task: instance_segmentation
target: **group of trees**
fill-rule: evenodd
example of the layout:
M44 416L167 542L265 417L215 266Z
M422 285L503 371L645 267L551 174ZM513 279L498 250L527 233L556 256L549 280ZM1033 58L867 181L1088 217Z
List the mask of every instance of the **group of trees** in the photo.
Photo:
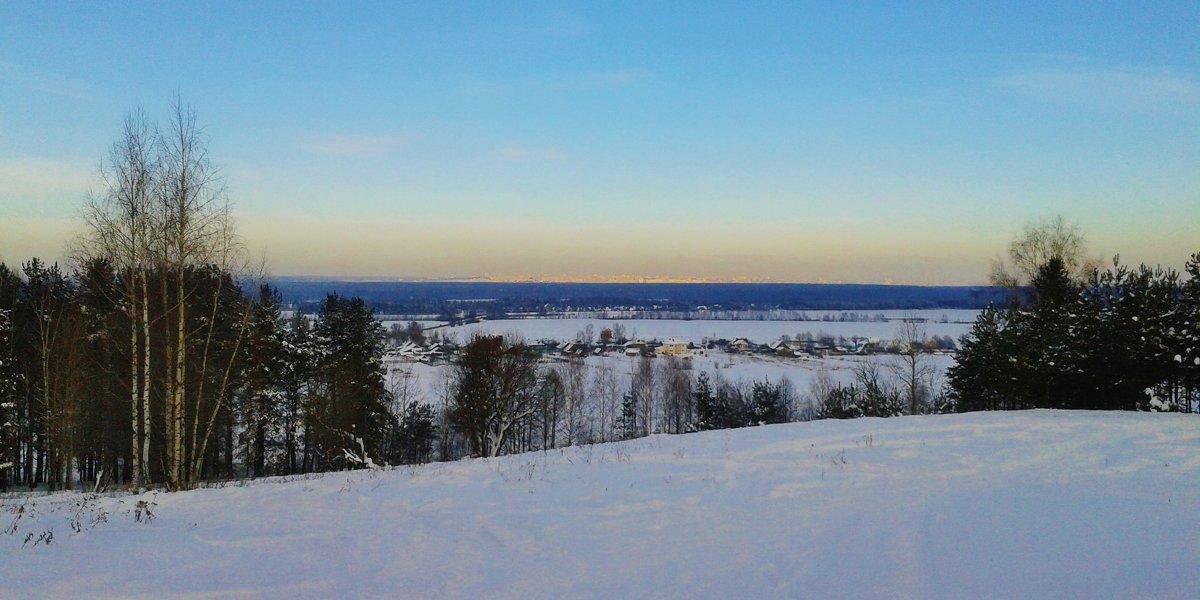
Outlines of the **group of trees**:
M1115 262L1112 268L1093 271L1084 281L1071 277L1065 261L1053 256L1038 268L1030 287L1008 306L987 308L979 317L947 376L960 411L1032 408L1084 408L1095 409L1196 411L1200 384L1200 253L1186 263L1187 280L1173 270L1147 267L1128 268Z
M487 456L641 437L656 433L677 433L734 428L826 418L886 417L951 411L954 407L939 386L938 373L927 355L923 325L914 321L898 330L900 353L886 358L869 357L855 363L853 378L849 383L835 383L826 372L817 376L808 397L799 397L787 379L727 381L718 371L694 373L688 361L667 357L656 359L641 357L630 363L574 358L542 364L524 343L503 336L479 335L466 343L445 387L445 406L439 418L448 439L439 452L440 459L451 459L462 455ZM616 373L615 365L631 364L629 373Z
M176 369L173 295L125 296L124 277L145 278L147 290L159 290L175 278L158 264L141 272L118 269L108 257L92 257L69 275L31 260L19 274L0 267L0 375L0 407L7 425L0 432L0 471L22 484L67 488L80 481L112 481L182 488L204 479L276 475L427 461L435 455L444 461L466 455L485 456L670 433L749 426L812 418L851 416L807 408L787 381L726 382L719 374L695 376L687 360L638 358L626 377L613 362L577 359L544 364L522 342L498 336L477 336L466 343L448 374L440 412L423 401L422 391L403 370L395 371L390 387L382 360L386 334L362 299L327 295L312 322L299 313L284 317L278 292L265 284L249 295L233 274L212 265L190 269L186 275L184 366ZM187 376L182 407L184 479L173 479L171 384ZM892 384L895 405L905 396ZM887 417L902 410L867 412ZM130 301L146 311L129 310Z
M929 353L939 348L939 336L928 336L924 323L914 317L900 322L894 338L886 345L890 354L883 358L876 354L853 364L849 382L836 382L825 373L819 373L812 383L810 394L811 419L842 419L866 417L887 417L950 412L953 408L951 399L942 388L941 373Z
M93 480L120 477L139 485L149 477L176 485L207 470L203 459L211 454L207 444L235 381L226 372L244 334L237 311L217 319L192 316L184 324L195 337L185 347L181 364L172 355L180 349L168 336L171 295L168 290L134 318L119 300L123 274L105 257L92 257L68 275L58 266L31 259L17 272L0 263L0 302L4 303L0 380L0 406L4 406L4 442L0 449L0 481L71 487L75 479ZM207 267L185 272L192 308L209 299L239 311L241 293L226 274ZM166 278L160 270L147 268L143 274L147 289L163 290ZM187 404L173 403L174 386L187 389ZM170 436L182 424L188 429L173 443Z
M911 404L905 401L902 396L901 387L888 377L886 371L879 362L860 362L855 369L853 382L845 384L836 383L825 377L818 377L814 383L815 411L814 418L844 419L866 417L890 417L904 415L907 409L911 411ZM918 411L925 406L919 403Z
M705 372L697 377L693 395L696 418L691 425L691 430L703 430L726 429L788 422L801 416L796 410L796 403L790 386L787 381L772 382L768 380L751 382L748 386L731 384L719 379L715 382Z
M426 342L425 329L421 324L415 321L411 321L406 324L402 325L398 323L391 326L391 328L387 333L388 338L398 344L402 344L410 342L419 345L424 345Z
M444 419L450 434L462 436L464 452L476 456L495 456L500 454L641 437L655 433L673 433L787 422L807 415L798 406L788 380L730 383L702 372L697 378L684 360L639 358L633 363L625 386L620 383L622 377L608 361L593 361L593 365L576 358L554 363L539 363L537 356L522 342L501 336L478 335L465 344L448 383ZM442 459L454 457L452 444L450 453L442 453Z
M855 363L850 381L843 383L835 381L822 372L813 380L811 392L811 419L845 419L867 417L891 417L904 415L952 413L955 408L953 399L942 386L941 374L925 355L915 350L906 350L884 361L870 359ZM907 348L916 348L919 344L908 344Z
M998 268L997 282L1011 286L1012 298L1007 305L990 307L981 313L970 334L963 339L956 365L947 373L953 399L962 411L1033 408L1070 408L1181 411L1197 411L1200 391L1200 252L1185 263L1184 276L1174 270L1147 266L1128 268L1115 259L1110 268L1099 269L1094 262L1082 259L1083 239L1077 227L1065 225L1061 218L1031 227L1010 246L1011 266Z
M0 487L16 484L68 489L85 482L100 486L111 482L184 488L206 479L294 474L377 464L398 464L429 460L436 435L434 408L413 398L399 405L384 379L382 328L362 299L328 295L313 323L300 314L285 319L277 290L263 284L255 296L246 293L231 274L212 267L189 270L186 276L189 339L181 369L173 362L172 305L152 301L146 308L150 344L129 344L130 330L141 334L141 317L123 307L121 272L104 258L93 258L71 273L32 259L17 273L0 262L0 471ZM181 373L187 376L181 415L173 411L171 391ZM145 274L148 289L158 289L170 275L150 267ZM179 446L170 442L176 419L184 424Z
M93 329L87 339L115 340L102 349L106 356L92 362L109 371L106 381L128 393L129 479L139 487L151 476L171 487L186 487L201 478L219 422L233 394L235 365L245 340L249 315L236 281L243 255L233 228L228 199L218 172L208 157L207 143L191 109L177 100L165 128L153 123L140 111L131 112L100 170L101 190L88 196L83 212L86 232L76 248L77 280L97 304L88 314ZM47 317L36 299L39 276L26 268L28 299L42 322L66 324L71 321L53 313ZM72 293L69 282L55 288L55 301L64 301ZM60 374L80 371L71 360L53 369ZM45 362L59 355L45 345L37 350ZM51 486L56 484L54 450L51 443ZM119 379L113 369L118 363L126 366ZM127 342L117 355L116 338ZM51 276L66 282L56 268ZM115 331L99 331L105 325Z
M87 197L83 211L85 231L73 248L70 270L32 259L16 270L0 263L0 488L12 483L56 489L86 482L186 488L209 478L292 473L427 456L433 439L431 407L414 405L395 411L382 374L383 331L362 300L328 296L312 328L302 317L285 323L277 291L264 286L255 298L241 288L250 272L233 226L228 200L193 111L177 100L163 128L138 111L131 113L101 166L99 189Z

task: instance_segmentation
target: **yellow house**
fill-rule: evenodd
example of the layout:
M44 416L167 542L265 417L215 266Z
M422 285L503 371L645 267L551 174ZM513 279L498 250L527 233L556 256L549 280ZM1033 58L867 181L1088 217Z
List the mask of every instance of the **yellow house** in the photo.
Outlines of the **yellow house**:
M657 350L658 356L677 356L675 357L689 356L690 354L687 343L674 339L667 339Z

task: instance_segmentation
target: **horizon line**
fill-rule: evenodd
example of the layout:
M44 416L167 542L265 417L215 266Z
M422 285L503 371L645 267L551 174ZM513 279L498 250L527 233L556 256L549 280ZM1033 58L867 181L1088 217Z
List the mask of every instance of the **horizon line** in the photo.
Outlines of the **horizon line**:
M267 280L324 281L370 283L502 283L525 284L638 284L642 285L687 284L696 285L713 284L762 285L836 285L859 286L992 288L997 286L986 283L946 283L893 281L873 282L835 280L802 281L798 280L738 278L688 278L651 276L577 277L501 277L479 276L447 277L362 276L344 275L312 275L280 274L264 276Z

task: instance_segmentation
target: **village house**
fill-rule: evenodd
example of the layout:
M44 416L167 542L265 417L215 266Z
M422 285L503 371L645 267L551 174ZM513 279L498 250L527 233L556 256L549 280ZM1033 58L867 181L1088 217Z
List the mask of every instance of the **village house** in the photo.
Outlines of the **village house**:
M873 354L880 351L882 347L880 338L874 337L855 337L851 340L854 346L853 353L860 354Z
M684 357L690 355L689 347L687 343L673 338L670 338L655 350L659 356L665 356Z
M801 357L807 354L809 345L802 341L794 340L779 340L771 343L768 347L775 354L782 357Z
M441 344L433 344L425 347L410 341L384 351L383 362L389 368L394 368L400 364L413 363L419 363L431 364L447 360L453 349Z

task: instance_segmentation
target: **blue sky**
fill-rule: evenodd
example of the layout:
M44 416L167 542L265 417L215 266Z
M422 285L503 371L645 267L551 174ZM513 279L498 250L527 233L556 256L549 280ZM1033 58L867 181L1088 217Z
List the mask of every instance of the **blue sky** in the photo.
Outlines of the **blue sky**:
M0 259L16 262L34 254L59 259L76 222L75 212L126 112L139 105L162 117L176 92L195 107L226 179L246 244L266 257L273 273L391 277L654 277L976 284L985 280L989 261L1026 222L1061 213L1087 230L1095 255L1179 266L1200 244L1200 3L495 3L130 3L0 4Z

